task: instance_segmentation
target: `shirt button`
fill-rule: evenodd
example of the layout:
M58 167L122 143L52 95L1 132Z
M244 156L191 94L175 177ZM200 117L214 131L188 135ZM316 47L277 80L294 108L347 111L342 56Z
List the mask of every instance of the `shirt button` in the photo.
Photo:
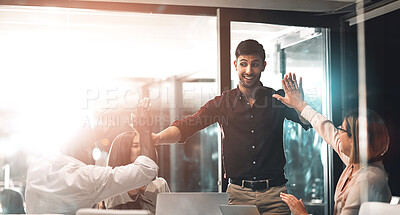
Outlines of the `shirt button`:
M253 115L250 115L251 118L253 118Z
M256 161L253 161L254 166L256 163Z
M251 130L251 133L254 133L254 130Z
M253 144L252 148L254 149L255 147Z
M239 99L241 100L242 98L240 95Z

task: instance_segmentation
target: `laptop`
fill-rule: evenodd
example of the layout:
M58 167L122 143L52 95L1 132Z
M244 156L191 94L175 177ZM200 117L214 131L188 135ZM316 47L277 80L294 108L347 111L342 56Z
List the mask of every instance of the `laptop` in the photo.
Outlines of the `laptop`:
M90 208L82 208L84 209L79 209L76 213L76 215L152 215L152 213L150 211L146 210L114 210L112 209L102 210Z
M260 215L260 214L256 206L254 205L233 205L221 204L219 207L223 215Z
M221 204L228 204L228 193L204 192L173 192L171 193L159 193L157 196L156 211L156 215L222 215L219 206Z

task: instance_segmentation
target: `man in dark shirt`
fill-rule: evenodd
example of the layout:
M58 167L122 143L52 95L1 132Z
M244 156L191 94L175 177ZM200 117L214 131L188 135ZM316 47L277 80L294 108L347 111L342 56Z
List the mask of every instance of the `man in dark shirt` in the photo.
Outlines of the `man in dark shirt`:
M183 142L198 131L214 123L220 123L223 140L223 153L224 171L230 182L228 189L230 204L248 204L256 205L261 214L290 214L289 208L280 198L280 192L286 192L284 169L286 161L283 148L283 124L285 118L301 124L303 128L308 129L308 125L303 124L296 111L285 106L279 101L272 97L273 93L283 96L283 90L276 91L272 88L264 87L260 81L261 74L266 67L264 47L255 40L245 40L240 43L235 52L236 58L234 65L239 76L239 83L237 88L229 91L225 91L222 95L210 100L193 115L174 122L170 127L153 136L155 143L164 143Z

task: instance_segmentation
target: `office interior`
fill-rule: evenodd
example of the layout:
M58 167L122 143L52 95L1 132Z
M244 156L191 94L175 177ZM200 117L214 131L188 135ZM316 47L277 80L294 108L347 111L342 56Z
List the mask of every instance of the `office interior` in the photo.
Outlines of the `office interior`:
M267 66L261 77L262 84L281 90L281 78L290 72L302 77L306 101L337 125L341 125L345 112L360 107L360 101L366 100L367 107L379 113L388 127L391 143L383 160L389 179L389 186L393 196L400 196L400 174L398 169L400 148L400 105L398 91L398 78L400 1L386 0L342 0L322 1L318 0L284 1L188 1L84 0L0 0L0 166L0 190L12 188L24 194L26 171L31 161L37 157L58 154L64 144L73 144L84 149L94 147L85 154L97 165L104 165L112 140L120 133L130 129L130 113L134 111L139 100L144 97L150 97L155 124L152 131L158 132L169 126L173 121L192 114L208 101L226 90L235 88L239 82L233 65L235 48L240 41L253 38L263 44L266 51ZM306 131L296 124L286 120L284 138L288 191L304 201L311 214L332 214L334 189L344 166L338 157L312 129ZM159 175L166 179L173 192L225 192L227 185L223 172L220 127L215 124L195 134L184 144L158 145Z

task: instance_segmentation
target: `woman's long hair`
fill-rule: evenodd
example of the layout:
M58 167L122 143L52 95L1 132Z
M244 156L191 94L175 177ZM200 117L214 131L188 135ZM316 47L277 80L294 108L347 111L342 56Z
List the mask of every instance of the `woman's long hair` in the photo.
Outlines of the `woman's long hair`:
M371 110L367 110L367 141L368 153L367 155L369 163L380 159L386 152L388 148L390 140L386 126L382 118L375 112ZM345 120L347 125L346 130L350 131L353 140L353 144L351 149L350 158L350 163L360 163L359 134L359 114L358 110L349 112L345 117Z
M134 139L134 138L137 134L137 133L133 131L129 131L120 134L114 139L110 148L110 149L107 161L107 166L110 166L114 168L118 166L123 166L132 163L130 159L131 159L131 147L133 143Z

